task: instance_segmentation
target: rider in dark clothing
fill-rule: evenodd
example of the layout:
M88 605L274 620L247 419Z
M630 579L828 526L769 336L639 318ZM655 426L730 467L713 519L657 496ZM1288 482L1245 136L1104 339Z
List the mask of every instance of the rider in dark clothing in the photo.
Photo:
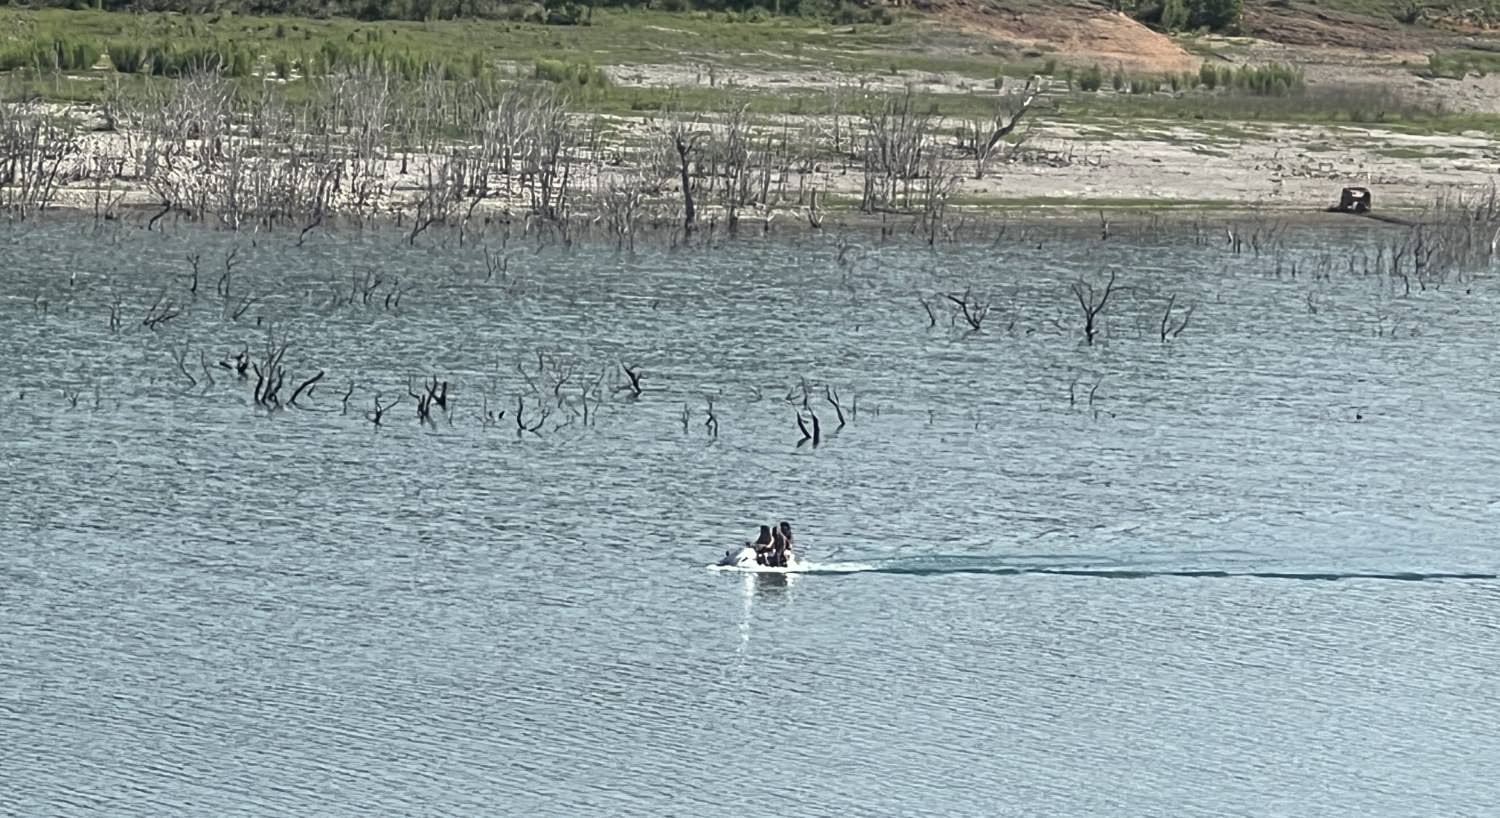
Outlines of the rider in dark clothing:
M757 564L769 565L770 552L773 544L773 538L771 530L769 526L762 525L758 537L752 544L756 552Z
M777 529L781 536L784 543L780 565L785 566L789 564L793 558L793 536L789 523L785 521L780 521Z
M786 542L781 530L778 528L772 530L772 545L768 565L775 567L785 567L786 563Z

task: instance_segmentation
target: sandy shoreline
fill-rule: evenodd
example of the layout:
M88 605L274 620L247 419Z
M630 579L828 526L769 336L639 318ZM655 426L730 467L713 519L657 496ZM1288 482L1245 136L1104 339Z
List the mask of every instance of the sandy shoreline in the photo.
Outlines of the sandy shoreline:
M973 178L973 161L953 160L949 170L959 178L950 200L950 212L1035 210L1166 210L1316 212L1336 202L1343 186L1370 187L1377 210L1421 210L1451 191L1488 191L1500 169L1500 140L1486 135L1422 136L1371 127L1260 125L1241 124L1199 128L1172 122L1131 121L1129 134L1101 135L1093 127L1046 123L1008 160L992 164L982 178ZM160 208L162 199L128 178L109 179L102 189L86 170L125 153L118 134L92 134L82 140L57 191L55 206L92 210L103 200L117 207ZM857 209L862 178L858 167L820 162L807 173L788 174L788 196L767 206L746 208L740 215L749 222L766 218L803 220L809 208L795 200L798 188L821 191L820 209L829 216ZM396 160L388 160L386 187L390 211L420 194L422 161L413 160L403 175ZM520 196L497 186L481 209L487 213L522 219L528 208ZM657 196L647 202L646 213L680 211L680 193L668 178ZM584 193L600 190L630 169L597 167L598 178L576 180ZM709 218L715 209L705 203L699 208Z
M1059 214L1131 211L1312 214L1336 203L1344 186L1369 187L1376 212L1420 212L1449 194L1488 192L1500 170L1500 138L1486 133L1420 134L1374 125L1302 125L1244 122L1128 119L1113 123L1059 121L1038 112L1025 140L989 162L982 176L954 142L959 120L933 120L930 145L950 186L943 218L1009 217L1016 212L1049 211ZM681 218L682 200L677 174L648 146L666 138L643 117L572 115L579 125L588 120L609 137L591 153L575 148L567 178L572 216L607 216L608 198L624 186L639 187L638 219L669 222ZM741 222L889 222L891 214L859 214L864 174L859 160L821 143L829 123L814 116L782 116L754 126L768 134L792 128L814 153L773 168L767 196L738 209ZM57 185L47 206L93 211L162 210L164 184L147 185L151 138L129 131L100 130L100 111L86 106L50 106L50 113L79 121L85 130L72 138L58 160ZM360 201L359 216L412 216L431 193L433 173L446 173L449 156L383 149L374 160L360 160L362 182L373 194ZM221 188L264 181L245 174L245 163L285 161L285 146L248 142L241 165L217 159L218 147L187 139L174 144L176 188L210 202L221 195ZM534 214L535 191L513 176L497 174L492 163L481 194L458 194L438 222L476 216L523 220ZM707 196L697 203L702 221L725 221L729 216ZM327 212L347 213L347 194ZM857 119L845 116L846 145ZM712 117L695 127L714 128ZM469 148L454 144L453 157Z

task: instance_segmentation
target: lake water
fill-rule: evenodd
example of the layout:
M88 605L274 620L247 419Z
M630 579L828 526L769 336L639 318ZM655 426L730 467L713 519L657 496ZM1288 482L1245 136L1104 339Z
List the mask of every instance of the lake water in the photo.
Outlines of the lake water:
M393 232L230 234L180 226L159 232L59 218L0 226L0 814L12 815L1383 816L1500 814L1500 493L1499 293L1492 277L1457 276L1426 290L1362 271L1384 232L1293 230L1257 257L1173 228L1110 237L1030 227L934 248L869 235L748 237L684 249L647 241L632 254L584 241L568 250L520 239L406 244ZM288 381L328 373L297 408L266 412L220 360L265 347L268 324L287 342ZM824 570L790 578L707 571L722 552L778 518L793 522L804 557ZM1119 282L1091 348L1069 283L1081 275L1100 288L1113 270ZM963 333L938 293L972 289L992 305L981 333ZM422 425L406 385L434 375L450 383L449 409ZM805 377L822 440L800 444L796 416ZM1158 327L1169 294L1191 322L1166 344ZM366 417L378 394L403 400L375 425ZM147 330L141 319L170 301L181 314ZM834 387L850 417L840 430L823 387ZM633 400L620 364L646 373ZM602 375L585 423L580 390ZM215 291L233 248L228 300Z

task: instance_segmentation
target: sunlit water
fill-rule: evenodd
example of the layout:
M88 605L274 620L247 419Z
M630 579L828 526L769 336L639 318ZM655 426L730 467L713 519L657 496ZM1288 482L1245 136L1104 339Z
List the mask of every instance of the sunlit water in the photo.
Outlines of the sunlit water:
M1492 815L1500 813L1500 560L1493 535L1500 516L1500 389L1495 388L1500 294L1484 275L1412 292L1327 253L1380 240L1375 232L1289 233L1287 250L1236 255L1180 230L1110 238L1021 230L933 249L871 236L748 238L687 249L483 241L500 268L490 274L477 244L408 247L389 232L247 235L56 220L0 227L0 814L217 815ZM294 380L328 372L301 408L267 413L220 360L264 347L268 324L287 335ZM792 520L811 574L760 578L705 570L760 523ZM1069 282L1081 275L1101 288L1112 270L1120 277L1097 346L1087 348ZM936 294L972 288L993 305L981 333L962 333ZM406 383L435 375L451 383L450 411L420 425ZM1194 311L1183 334L1163 344L1158 327L1168 294ZM798 445L802 378L821 422L821 446ZM529 376L551 412L536 434L515 432L514 400L524 394L527 425L541 415ZM140 324L159 297L185 309L153 331ZM575 370L561 388L537 371L537 351ZM341 304L368 270L384 279L367 303ZM230 312L252 296L236 322L216 289L232 246ZM404 399L376 428L366 417L377 394ZM599 402L578 418L578 390L603 372ZM620 363L643 368L645 393L632 401ZM835 387L850 418L841 430L822 387Z

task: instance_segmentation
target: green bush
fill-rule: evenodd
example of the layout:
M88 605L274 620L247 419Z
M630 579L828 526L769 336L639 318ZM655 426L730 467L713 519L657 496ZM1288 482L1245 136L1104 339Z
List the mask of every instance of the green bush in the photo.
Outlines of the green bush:
M1099 91L1103 85L1103 73L1101 68L1097 65L1092 65L1083 71L1078 80L1080 90L1091 92Z
M1199 73L1199 83L1209 90L1214 90L1218 82L1218 72L1215 67L1206 62L1201 65Z
M1192 0L1189 17L1189 25L1194 28L1205 27L1217 31L1232 31L1238 29L1242 21L1243 7L1243 0Z
M1275 63L1257 67L1245 66L1234 72L1233 85L1236 89L1253 95L1264 96L1285 96L1295 93L1300 93L1305 87L1303 72L1292 66Z
M146 66L147 51L145 45L135 42L126 42L122 41L111 43L107 46L107 52L111 62L117 72L129 74L140 73Z
M8 71L35 66L35 53L33 49L18 45L8 45L0 48L0 71Z
M1161 10L1159 25L1165 31L1179 31L1187 25L1190 19L1190 13L1185 0L1164 0Z
M604 71L591 63L581 63L543 58L536 61L534 71L534 77L539 80L566 85L574 85L580 87L604 87L609 85L609 80Z
M103 50L96 42L82 40L68 41L60 41L55 44L59 54L59 65L66 70L86 71L92 69L102 56Z

